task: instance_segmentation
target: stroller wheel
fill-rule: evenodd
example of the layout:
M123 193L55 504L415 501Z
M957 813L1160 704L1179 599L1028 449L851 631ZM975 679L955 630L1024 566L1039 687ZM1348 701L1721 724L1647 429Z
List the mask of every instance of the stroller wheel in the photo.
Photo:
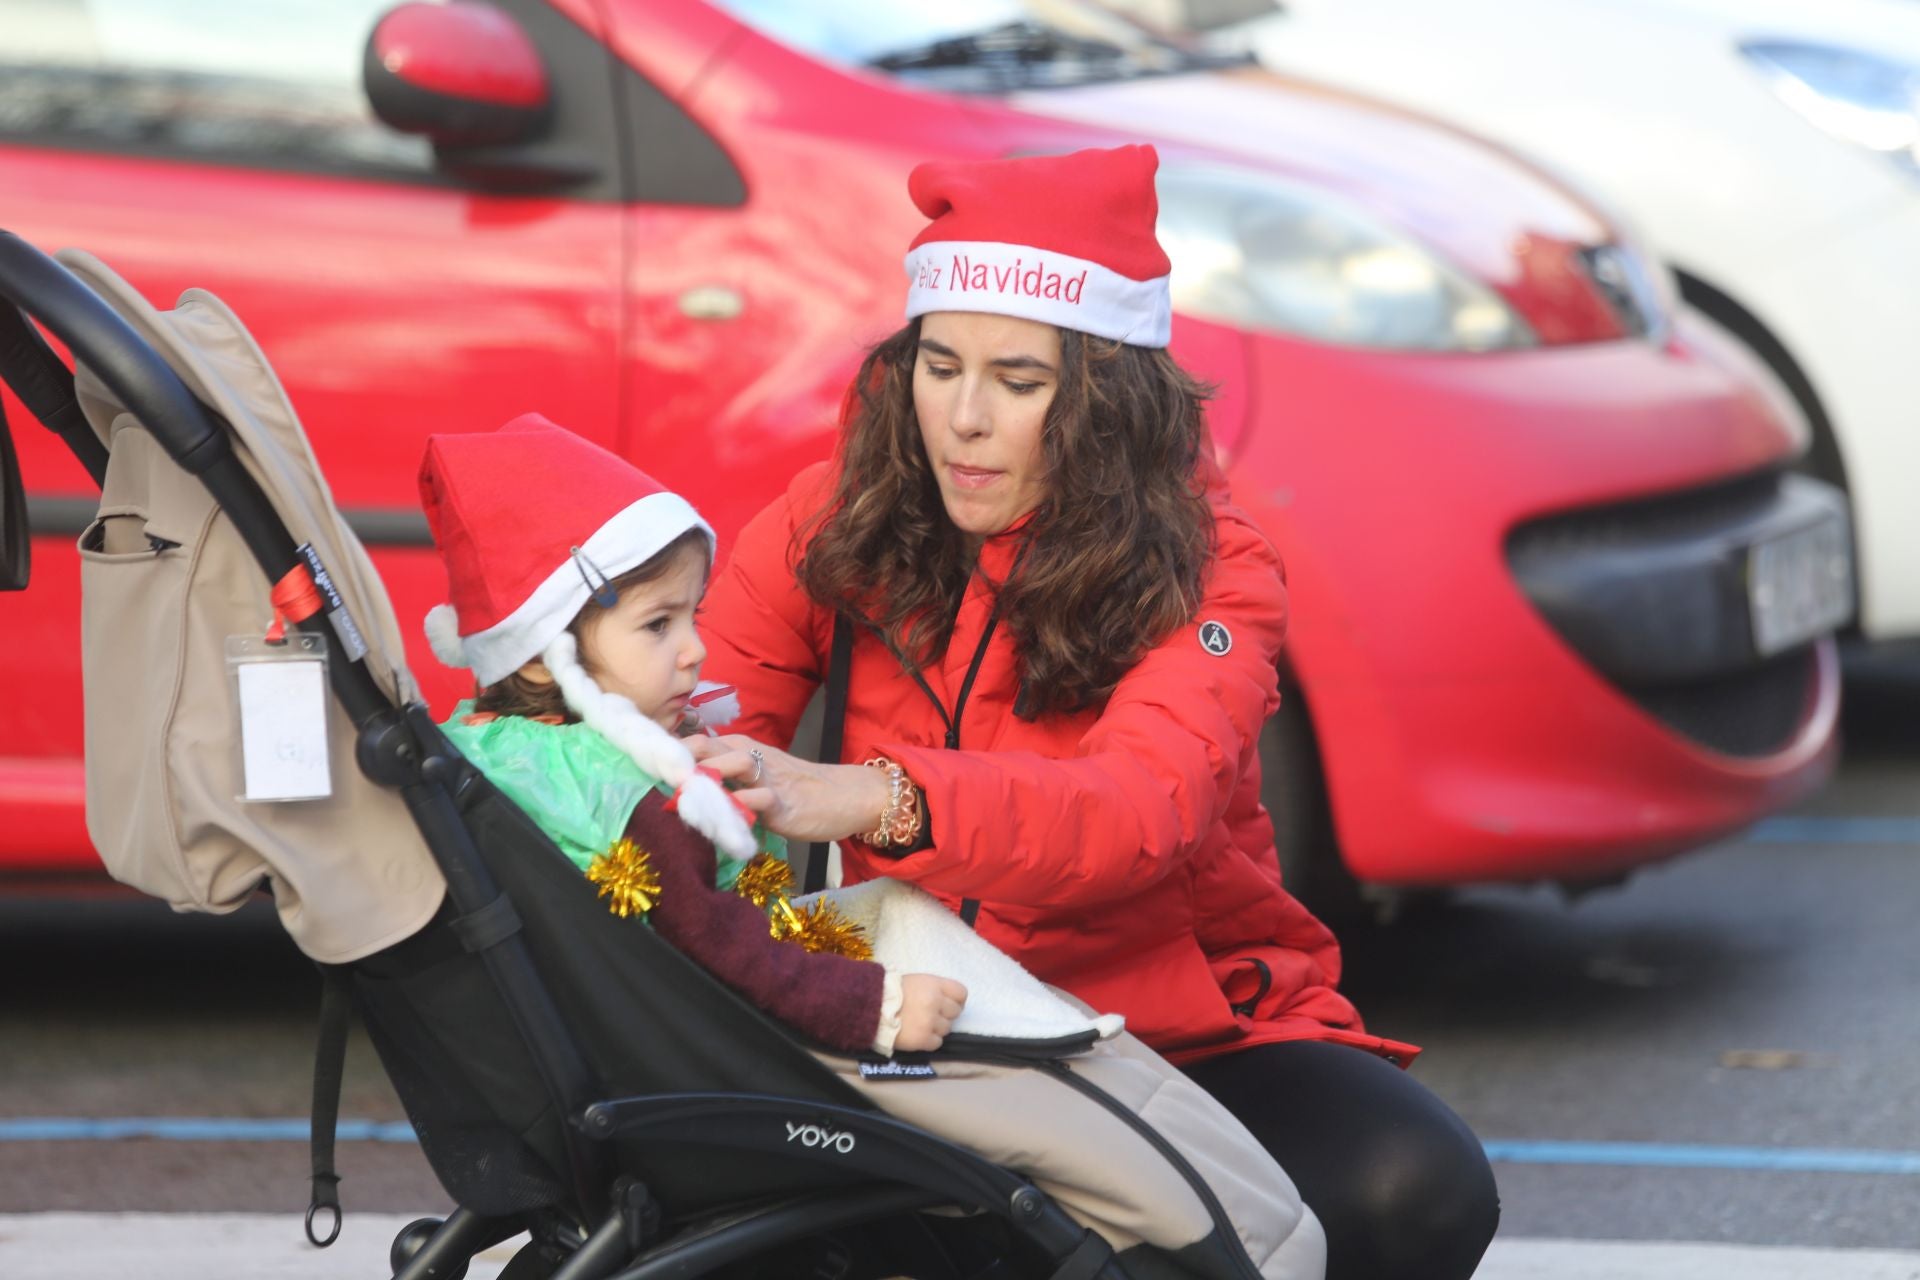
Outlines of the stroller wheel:
M389 1261L393 1273L398 1276L443 1225L444 1220L428 1217L411 1221L397 1233L390 1247ZM456 1268L435 1276L433 1280L463 1280L468 1264L463 1260Z

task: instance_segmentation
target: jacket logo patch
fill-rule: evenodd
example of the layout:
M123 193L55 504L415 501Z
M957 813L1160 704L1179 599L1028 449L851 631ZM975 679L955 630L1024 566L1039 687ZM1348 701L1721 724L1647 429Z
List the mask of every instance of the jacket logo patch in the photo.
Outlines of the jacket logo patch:
M1230 632L1221 622L1209 620L1201 624L1198 631L1199 641L1203 649L1214 656L1224 656L1231 650L1233 642Z

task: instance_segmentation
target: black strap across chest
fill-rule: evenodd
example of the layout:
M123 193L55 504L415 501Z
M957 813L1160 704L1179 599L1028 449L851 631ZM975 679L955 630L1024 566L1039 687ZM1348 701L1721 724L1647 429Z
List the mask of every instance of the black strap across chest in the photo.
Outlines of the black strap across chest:
M824 716L818 754L819 763L838 764L843 745L845 715L848 696L853 632L845 615L836 614L833 627ZM828 842L816 841L811 844L804 872L803 889L805 893L816 893L825 887L828 856Z
M821 763L839 764L844 742L845 716L849 690L854 621L844 614L836 613L833 627L819 757ZM946 728L943 745L950 750L959 749L963 710L995 633L999 618L999 603L996 599L956 696L954 707L949 711L930 686L920 668L887 646L941 716ZM812 893L824 888L828 853L826 842L814 842L810 847L803 883L804 892ZM970 927L975 923L980 906L978 899L968 898L962 900L960 916ZM885 644L886 636L876 627L862 620Z

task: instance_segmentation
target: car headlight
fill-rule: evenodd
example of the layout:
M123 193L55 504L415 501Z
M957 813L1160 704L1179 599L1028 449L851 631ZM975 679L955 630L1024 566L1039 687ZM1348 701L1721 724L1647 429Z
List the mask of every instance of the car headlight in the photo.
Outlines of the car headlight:
M1885 154L1916 176L1920 176L1920 69L1889 58L1843 47L1797 41L1756 41L1741 44L1740 50L1782 100L1815 125L1837 138Z
M1535 345L1534 331L1503 299L1363 211L1318 188L1225 167L1163 166L1158 181L1160 240L1172 262L1171 289L1175 310L1227 323L1294 334L1331 343L1406 350L1479 351Z

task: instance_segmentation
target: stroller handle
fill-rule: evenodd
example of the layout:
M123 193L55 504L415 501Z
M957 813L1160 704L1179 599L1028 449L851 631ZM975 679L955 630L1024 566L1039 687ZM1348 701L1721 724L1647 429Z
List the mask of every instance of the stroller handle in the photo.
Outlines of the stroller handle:
M58 262L14 233L0 231L0 293L27 315L41 323L71 349L77 362L90 368L124 405L137 406L141 421L177 463L191 474L203 475L231 450L225 434L162 358L112 309ZM46 348L41 342L38 349L12 350L0 373L36 413L48 402Z
M48 427L62 436L98 482L104 482L106 451L81 416L65 368L22 316L41 322L130 410L177 464L207 486L271 584L304 562L289 531L254 477L241 464L224 423L191 392L170 365L111 307L59 262L15 234L0 229L0 297L13 305L0 307L0 375ZM360 662L329 663L329 682L356 727L365 730L378 718L394 722L394 704ZM318 619L296 625L319 630L329 624Z
M108 456L106 447L94 433L78 403L72 374L20 308L0 301L0 379L11 386L31 414L65 442L99 486L104 486Z

